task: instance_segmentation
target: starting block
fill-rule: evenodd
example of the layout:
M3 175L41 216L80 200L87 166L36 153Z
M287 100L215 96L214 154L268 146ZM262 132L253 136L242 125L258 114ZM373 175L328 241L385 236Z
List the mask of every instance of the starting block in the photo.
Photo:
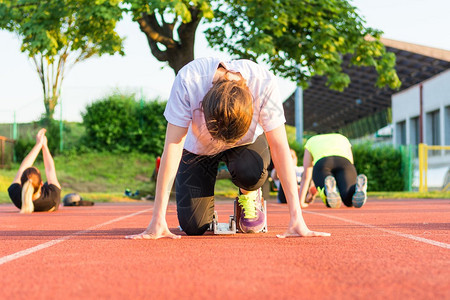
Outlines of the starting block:
M234 200L234 214L229 216L229 220L228 223L219 223L218 215L217 211L214 211L213 219L210 225L209 230L214 232L214 234L222 235L226 235L235 234L241 231L237 227L237 221L240 217L241 209L238 204L238 200ZM264 215L264 228L259 232L265 233L268 231L267 226L267 218L266 201L262 199L262 204Z

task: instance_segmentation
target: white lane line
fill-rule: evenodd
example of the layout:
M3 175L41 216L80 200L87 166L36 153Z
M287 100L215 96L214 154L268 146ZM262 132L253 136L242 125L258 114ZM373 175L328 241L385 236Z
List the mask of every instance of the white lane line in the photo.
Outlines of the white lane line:
M450 244L445 243L427 239L425 238L418 237L410 234L406 234L399 232L379 227L373 225L347 219L335 216L309 211L304 210L303 212L322 216L335 219L349 223L351 223L369 228L377 230L388 233L394 235L399 236L417 241L440 247L447 249L450 249Z
M67 236L64 236L60 238L46 242L42 244L20 251L0 258L0 265L4 264L11 261L31 254L36 252L47 248L62 242L74 237L84 234L102 227L134 216L147 212L154 208L147 209L114 219L101 224L93 226L84 230L79 231Z

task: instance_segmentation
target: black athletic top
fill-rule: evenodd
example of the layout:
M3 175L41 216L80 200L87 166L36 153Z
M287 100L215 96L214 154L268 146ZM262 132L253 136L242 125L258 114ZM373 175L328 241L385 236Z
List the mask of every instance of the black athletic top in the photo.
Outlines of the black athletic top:
M34 211L48 211L52 209L57 210L59 206L61 199L60 197L61 191L58 187L52 184L49 185L47 182L41 187L41 194L39 198L33 201L34 207ZM17 208L21 209L22 202L21 200L22 186L17 183L13 183L8 189L9 196L12 201Z

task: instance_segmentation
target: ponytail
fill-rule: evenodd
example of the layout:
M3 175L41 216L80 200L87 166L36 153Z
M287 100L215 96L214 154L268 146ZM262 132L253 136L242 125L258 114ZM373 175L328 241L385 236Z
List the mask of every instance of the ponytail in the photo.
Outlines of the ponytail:
M22 189L22 199L21 197L22 204L21 208L20 213L32 213L34 210L34 206L32 198L34 193L34 189L33 184L31 179L29 179L23 184Z

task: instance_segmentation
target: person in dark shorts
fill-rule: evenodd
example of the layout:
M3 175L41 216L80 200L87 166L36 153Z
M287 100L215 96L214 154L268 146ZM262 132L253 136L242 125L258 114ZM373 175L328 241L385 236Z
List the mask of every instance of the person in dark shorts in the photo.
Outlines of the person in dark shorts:
M354 165L351 144L345 136L335 133L317 135L312 137L306 142L303 163L304 170L300 187L299 196L302 208L308 206L308 201L306 200L307 188L312 179L325 205L332 208L339 208L342 202L349 207L353 206L358 208L364 205L367 199L367 177L363 174L357 175L356 169Z
M232 182L237 186L238 201L242 211L236 225L243 233L260 232L264 224L264 212L261 208L261 188L268 176L268 168L271 156L278 171L278 175L284 187L290 213L290 219L288 229L285 234L278 237L295 236L328 236L329 234L309 230L303 218L299 202L296 179L286 135L284 112L275 76L263 67L249 60L222 61L216 58L201 58L193 61L182 68L176 76L164 114L168 122L165 144L157 179L153 215L149 225L142 233L126 236L132 239L156 239L165 237L176 238L181 237L170 232L166 220L166 212L172 185L175 181L176 191L177 213L180 226L187 235L202 235L208 229L214 215L214 189L219 163L224 161L230 173Z
M285 194L282 186L279 182L277 172L275 168L273 168L271 172L271 176L272 178L275 182L277 189L277 199L278 203L287 203ZM298 162L298 158L296 153L295 150L291 149L290 151L292 157L297 179L298 189L300 192L300 185L303 172L303 166L297 166ZM317 190L314 185L314 181L311 181L309 189L305 200L307 203L313 201L317 194Z
M47 144L46 129L41 129L36 136L36 144L22 162L16 175L12 183L8 189L9 196L15 206L20 209L20 213L44 212L48 212L57 210L60 203L61 187L57 179L54 162ZM41 150L42 150L44 164L47 181L43 184L40 171L33 166L36 158Z

